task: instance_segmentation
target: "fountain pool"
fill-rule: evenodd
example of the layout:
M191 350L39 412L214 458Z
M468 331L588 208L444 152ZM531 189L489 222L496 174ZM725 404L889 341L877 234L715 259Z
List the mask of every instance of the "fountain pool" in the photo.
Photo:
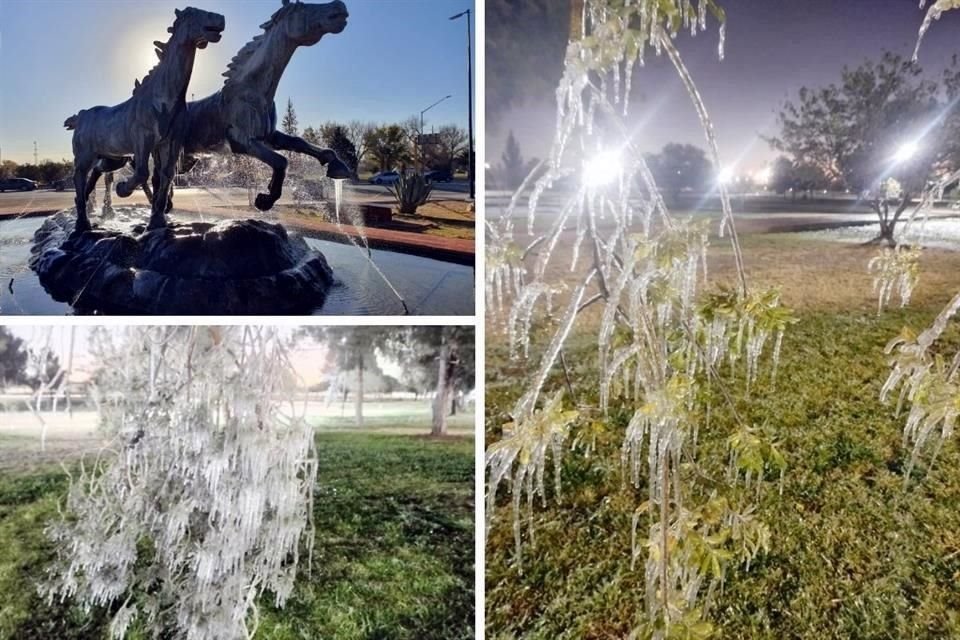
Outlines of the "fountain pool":
M390 284L403 299L412 315L472 315L474 311L474 271L472 267L373 248L368 259L367 250L351 245L304 236L309 246L323 252L339 283L330 290L324 303L313 311L314 315L404 315L403 305ZM41 285L37 276L27 265L34 234L43 222L44 218L20 218L0 222L0 315L56 315L98 313L97 309L75 309L68 304L54 300ZM173 214L171 220L186 222L199 220L197 216ZM388 275L390 285L376 270Z

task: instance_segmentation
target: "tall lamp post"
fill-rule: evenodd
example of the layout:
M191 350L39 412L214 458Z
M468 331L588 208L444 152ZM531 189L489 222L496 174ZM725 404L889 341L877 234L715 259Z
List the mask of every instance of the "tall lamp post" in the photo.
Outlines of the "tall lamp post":
M474 154L473 133L473 107L472 66L472 40L471 17L471 8L464 11L449 18L451 20L455 20L465 16L467 20L467 51L468 73L468 161L469 195L471 199L475 198Z
M422 173L423 169L423 152L422 154L423 144L422 140L424 135L424 114L431 109L446 100L452 97L452 95L447 95L420 111L420 139L417 146L419 151L420 169Z

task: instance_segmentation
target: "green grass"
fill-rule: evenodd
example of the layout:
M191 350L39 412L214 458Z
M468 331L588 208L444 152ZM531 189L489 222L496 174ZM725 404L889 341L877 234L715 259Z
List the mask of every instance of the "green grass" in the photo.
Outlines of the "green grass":
M947 444L932 469L921 463L905 490L903 472L908 454L901 441L903 419L877 400L887 369L882 348L905 324L925 328L940 307L932 305L922 310L886 313L881 319L870 313L808 313L787 333L777 385L759 384L751 398L738 400L738 411L753 424L767 424L789 462L782 497L774 484L760 503L759 514L772 528L772 550L749 569L732 570L710 615L724 638L911 639L960 638L960 456L956 442ZM504 495L487 546L486 603L487 638L619 638L627 636L644 610L642 564L630 571L630 519L644 492L624 488L619 467L619 445L629 412L623 408L613 411L599 453L588 459L568 451L563 470L564 499L535 509L536 544L525 546L521 572L514 560L507 499ZM505 361L503 352L488 353L487 442L499 437L499 426L530 374L524 366ZM704 470L714 478L721 474L723 438L733 429L729 414L717 403L710 430L699 431ZM592 403L597 374L590 374L596 348L587 337L579 336L567 354L576 393ZM956 329L945 338L955 347L960 343Z
M315 504L316 542L312 576L301 570L293 596L283 610L275 609L266 596L260 606L261 624L257 638L277 640L316 638L347 640L472 638L474 603L474 540L473 441L443 440L363 434L324 434L317 437L320 466ZM68 605L47 606L35 593L53 553L43 534L44 523L56 514L56 502L67 487L62 472L0 478L0 640L99 639L107 637L108 612L95 610L89 616ZM130 636L135 640L145 636L135 632Z

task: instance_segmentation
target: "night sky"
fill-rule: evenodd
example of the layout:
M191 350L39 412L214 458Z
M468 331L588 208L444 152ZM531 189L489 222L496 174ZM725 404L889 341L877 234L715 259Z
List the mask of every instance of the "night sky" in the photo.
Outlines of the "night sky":
M816 87L838 82L843 65L856 66L868 59L878 59L884 49L911 56L924 14L914 0L720 0L727 13L726 57L722 63L717 59L717 23L711 20L706 31L692 39L687 32L678 36L677 44L702 94L716 126L723 163L736 166L737 173L758 170L776 155L759 136L776 134L776 115L784 100L795 97L800 86ZM513 128L525 157L543 157L549 149L554 125L552 94L542 91L547 79L555 86L561 65L541 60L534 65L537 77L498 87L489 45L487 49L487 160L493 165L499 161L507 131ZM644 151L657 151L667 142L691 143L706 148L693 108L667 58L656 59L650 50L646 67L635 71L632 113L642 128L637 140ZM566 35L555 28L538 43L534 23L545 23L540 15L524 21L504 20L516 3L509 0L488 1L487 35L502 38L521 32L531 55L553 56L559 41L561 48ZM953 54L960 53L960 12L949 12L930 27L920 51L920 62L928 76L937 79ZM514 101L514 86L526 86L541 97ZM561 12L566 12L566 3L549 0Z

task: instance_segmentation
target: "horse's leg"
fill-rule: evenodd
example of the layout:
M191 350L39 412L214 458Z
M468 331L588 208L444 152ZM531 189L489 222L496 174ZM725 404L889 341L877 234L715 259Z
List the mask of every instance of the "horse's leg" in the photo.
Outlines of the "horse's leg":
M154 196L150 221L148 225L148 230L164 228L167 223L165 215L169 208L169 203L171 195L172 181L175 171L178 152L177 146L173 141L162 142L153 154L154 160L153 186Z
M154 170L151 177L151 181L153 193L159 195L160 193L161 171L161 161L160 154L158 149L154 149L152 155L154 163ZM158 198L151 196L151 216L148 229L159 228L154 226L155 219L157 215ZM143 183L143 189L148 189L147 184ZM161 223L160 227L165 226Z
M87 198L88 194L87 183L87 175L95 159L85 156L75 156L74 167L75 203L77 217L74 232L77 233L85 231L89 231L91 227L87 213Z
M118 182L116 186L116 192L119 197L125 198L130 196L136 188L147 182L149 178L149 156L154 146L154 141L152 136L149 136L137 141L134 157L134 175L130 178L126 180Z
M352 177L352 172L348 166L340 160L334 151L330 149L324 149L313 145L301 138L289 135L279 131L273 131L267 138L268 142L276 149L296 152L310 156L318 160L323 165L327 165L327 176L334 179L346 179Z
M231 149L236 153L240 153L254 157L269 165L273 171L272 178L269 185L269 194L259 193L255 200L255 207L262 211L269 210L281 196L287 165L287 159L269 147L261 140L250 139L244 142L234 139L228 131L227 138L231 145Z

